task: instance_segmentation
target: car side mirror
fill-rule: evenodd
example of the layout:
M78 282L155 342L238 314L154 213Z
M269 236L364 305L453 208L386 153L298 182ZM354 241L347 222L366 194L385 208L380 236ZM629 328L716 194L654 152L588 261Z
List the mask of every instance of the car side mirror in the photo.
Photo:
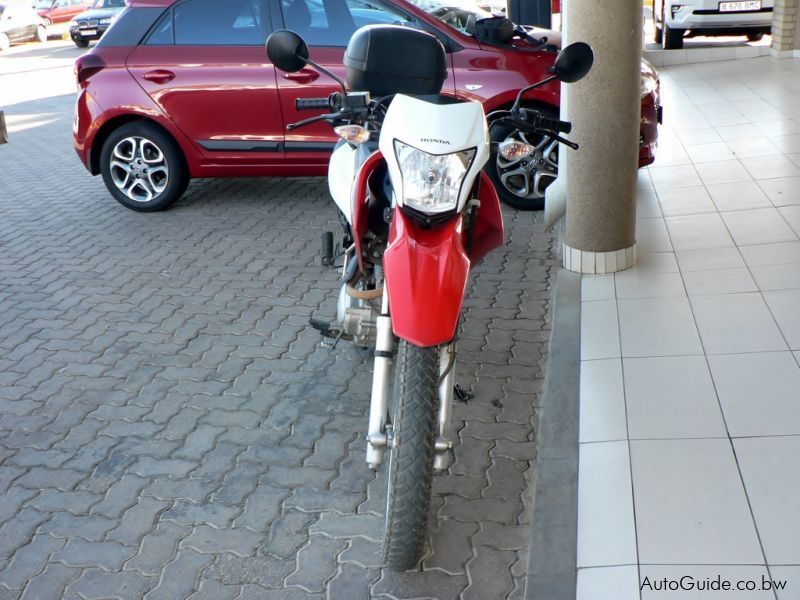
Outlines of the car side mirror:
M576 42L566 47L559 53L551 70L552 73L560 80L565 83L573 83L582 79L591 70L594 59L594 54L592 48L587 43L581 42Z
M294 32L287 30L277 30L268 37L266 45L266 52L271 62L278 68L286 72L296 72L301 70L307 63L309 56L308 47L302 38Z

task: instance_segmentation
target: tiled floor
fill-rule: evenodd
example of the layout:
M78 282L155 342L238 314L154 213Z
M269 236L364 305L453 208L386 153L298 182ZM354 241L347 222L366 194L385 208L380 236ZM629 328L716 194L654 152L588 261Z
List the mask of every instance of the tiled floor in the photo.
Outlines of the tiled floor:
M578 586L578 600L611 600L712 597L784 600L800 600L800 99L800 60L764 58L663 67L665 118L656 165L640 172L638 207L639 264L632 270L614 275L585 276L583 280ZM717 595L695 591L658 592L651 582L686 577L756 582L756 590ZM786 588L778 592L762 590L762 580L785 580Z

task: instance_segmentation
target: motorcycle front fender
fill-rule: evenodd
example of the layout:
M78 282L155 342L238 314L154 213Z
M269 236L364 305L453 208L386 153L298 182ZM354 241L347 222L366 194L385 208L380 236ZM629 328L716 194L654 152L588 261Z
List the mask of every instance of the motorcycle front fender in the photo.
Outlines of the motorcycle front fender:
M406 216L401 209L395 209L390 231L389 242L383 260L393 331L396 336L423 348L450 342L455 336L469 275L470 261L463 246L462 235L462 219L460 215L447 222L428 228L420 226Z

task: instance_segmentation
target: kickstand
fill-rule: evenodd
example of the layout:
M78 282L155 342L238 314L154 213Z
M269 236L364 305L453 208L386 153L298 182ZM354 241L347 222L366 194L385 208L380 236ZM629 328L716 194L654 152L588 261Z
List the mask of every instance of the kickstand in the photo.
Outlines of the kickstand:
M457 382L454 386L454 398L460 402L466 403L474 397L474 394L468 392L461 387Z

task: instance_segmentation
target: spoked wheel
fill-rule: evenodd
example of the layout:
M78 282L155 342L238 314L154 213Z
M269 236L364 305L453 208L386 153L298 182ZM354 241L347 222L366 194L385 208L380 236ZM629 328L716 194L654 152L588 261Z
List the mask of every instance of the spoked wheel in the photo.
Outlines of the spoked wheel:
M439 354L437 348L421 348L400 340L396 359L391 422L387 426L387 433L390 439L389 449L388 480L383 555L386 566L395 571L403 571L413 568L420 559L427 533L428 516L430 504L438 410L438 380Z
M521 210L542 210L544 206L546 189L558 177L558 161L559 143L550 136L542 134L532 135L504 126L495 126L490 129L491 142L502 142L508 139L513 139L527 143L535 148L534 154L510 161L505 159L496 152L487 166L488 173L494 182L500 198L505 203ZM550 111L542 111L547 118L557 118L557 114Z

